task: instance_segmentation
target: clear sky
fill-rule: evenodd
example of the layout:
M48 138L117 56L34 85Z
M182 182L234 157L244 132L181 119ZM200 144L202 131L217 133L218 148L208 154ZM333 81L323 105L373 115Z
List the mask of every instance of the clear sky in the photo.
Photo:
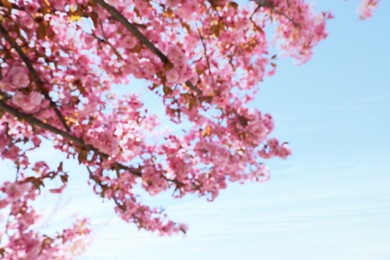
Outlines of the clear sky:
M390 260L390 40L390 1L382 0L379 8L372 19L362 22L357 19L356 8L358 1L323 1L319 7L332 10L336 18L328 23L329 37L316 48L313 59L307 64L297 67L289 59L280 61L276 76L266 79L258 96L253 105L274 116L276 123L275 135L281 140L290 142L294 154L287 160L274 159L267 164L272 170L271 180L265 184L255 183L245 185L231 184L212 204L198 198L172 199L168 193L145 199L149 204L164 206L172 219L190 224L187 236L160 237L149 233L137 231L132 225L126 224L116 217L111 204L101 205L100 201L88 189L85 170L78 167L76 163L68 163L67 168L70 173L70 186L60 201L65 207L59 215L51 218L52 223L63 223L67 216L75 212L91 217L96 227L94 243L80 259L133 259L142 260L211 259L215 260L258 259L351 259ZM48 150L47 158L59 161L59 154ZM4 164L2 173L6 174L10 168ZM45 207L41 203L42 210L51 211ZM36 154L38 159L43 154Z

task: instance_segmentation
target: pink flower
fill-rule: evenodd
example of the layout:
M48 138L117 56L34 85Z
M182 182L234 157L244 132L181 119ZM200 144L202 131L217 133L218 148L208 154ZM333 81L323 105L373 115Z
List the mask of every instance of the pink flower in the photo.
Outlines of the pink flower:
M180 3L180 1L178 0L167 0L166 2L166 6L171 7L177 7Z
M8 73L7 78L10 84L14 86L14 87L18 89L27 87L30 83L30 82L27 69L25 67L19 66L15 66L11 68Z
M2 153L10 142L10 141L6 134L6 130L7 130L5 126L3 125L1 125L0 128L0 153Z
M8 207L9 201L5 199L1 199L3 200L0 200L0 209L2 209L6 207L7 205Z
M132 35L128 35L124 40L124 45L130 50L131 50L137 46L138 42L137 38L133 37Z
M20 184L8 182L7 181L4 185L3 189L2 189L4 193L5 193L8 195L8 199L11 201L15 201L17 199L22 196L22 194L30 188L28 184Z
M168 84L171 84L178 83L179 79L180 79L180 75L179 75L178 71L174 70L176 69L172 69L166 72L166 77Z
M26 95L25 95L21 92L16 92L16 94L12 97L12 101L16 106L21 107L23 111L28 112L33 112L33 111L38 109L40 106L44 98L43 95L35 91L33 91Z
M99 150L100 152L114 156L117 155L120 150L118 138L113 134L114 130L113 129L95 130L90 129L89 131L88 129L87 135L84 139L86 143L90 144ZM107 166L112 163L110 161L106 161Z
M33 136L31 139L31 140L33 143L35 147L39 147L41 143L41 139L37 136Z
M49 188L49 192L56 194L58 194L62 193L64 189L65 189L67 185L65 184L63 184L60 188L50 189Z
M360 5L358 10L359 16L360 19L363 20L369 18L373 15L373 13L377 7L379 1L377 0L363 0Z
M65 5L65 1L61 0L50 0L50 3L52 7L56 10L63 10Z
M179 46L175 45L171 45L168 49L167 54L168 57L174 66L174 67L179 69L183 67L186 63L187 65L187 59L183 51Z
M4 157L9 159L14 160L18 157L20 151L20 147L19 149L18 147L14 145L10 147L3 155Z
M286 142L284 145L283 143L279 150L279 157L283 159L286 159L290 154L291 156L291 149L288 145Z

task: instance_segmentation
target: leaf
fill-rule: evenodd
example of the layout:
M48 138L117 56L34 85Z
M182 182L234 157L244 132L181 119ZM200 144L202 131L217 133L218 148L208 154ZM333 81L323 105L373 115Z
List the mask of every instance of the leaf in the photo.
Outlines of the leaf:
M159 84L158 83L154 83L152 84L154 85L150 86L149 87L150 90L154 90L159 87Z
M134 11L137 15L138 17L142 17L140 14L139 10L138 10L135 6Z
M68 13L68 18L70 22L75 22L79 21L83 17L83 13L81 9L79 9L76 7L72 5L70 8L70 9Z
M79 21L82 17L82 15L76 14L72 14L70 15L69 16L69 21L71 22L75 22Z
M63 170L63 162L61 161L57 169L58 172L62 172Z
M50 13L51 9L51 5L49 1L47 0L43 0L42 7L42 11L45 15L46 14Z
M47 33L47 29L45 23L46 22L41 21L43 22L39 22L38 24L37 33L36 31L37 35L37 39L41 39L45 38L45 37Z
M202 134L202 136L207 137L205 136L210 136L211 134L211 130L212 130L210 126L209 125L207 126L206 127L203 131Z
M42 179L41 179L34 177L30 176L32 177L28 177L22 182L26 183L29 182L33 185L34 189L36 189L40 190L40 186L45 186Z
M12 4L7 0L1 0L0 2L1 2L3 6L5 6L8 10L10 13L12 10Z
M87 151L83 150L79 152L78 159L79 163L85 162L87 158Z
M197 101L197 98L192 95L193 94L186 93L185 94L181 94L182 98L184 98L187 104L187 107L190 111L193 108Z
M162 14L163 16L169 18L174 18L175 16L175 14L171 8L169 8L164 12Z
M163 90L164 94L168 95L172 93L173 92L172 89L164 84L163 86Z
M233 9L237 9L238 8L238 4L235 2L231 2L230 1L229 6L235 8Z
M66 174L60 176L60 178L63 183L67 183L68 181L68 174L64 173Z
M170 62L164 64L164 69L167 71L173 68L174 67L172 63Z
M98 20L99 18L97 13L95 12L91 12L89 15L89 16L93 22L95 29L98 28Z
M196 98L195 97L192 97L189 99L188 108L190 111L194 106L196 103Z
M183 26L188 32L189 33L190 33L191 35L192 31L190 27L187 23L183 22L182 24Z
M218 37L220 36L220 34L224 29L225 28L224 23L216 22L218 23L213 24L210 28L213 34Z
M80 79L76 79L73 81L73 85L77 87L76 88L80 91L80 93L84 95L85 94L87 93L85 89L82 84L81 80Z
M179 109L170 109L170 112L173 114L177 114L177 117L180 123L181 120L181 110Z

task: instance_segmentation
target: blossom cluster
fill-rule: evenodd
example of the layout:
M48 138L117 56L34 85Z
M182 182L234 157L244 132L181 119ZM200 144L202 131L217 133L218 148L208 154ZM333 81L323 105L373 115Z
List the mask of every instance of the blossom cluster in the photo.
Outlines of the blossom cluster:
M34 230L34 226L36 226L39 220L39 216L30 203L35 200L37 196L37 191L32 187L31 183L22 181L16 182L5 182L0 188L0 210L9 210L9 213L2 231L0 233L1 242L0 247L0 254L2 259L68 259L77 253L81 253L84 249L85 243L85 236L90 233L90 229L87 220L78 220L70 227L55 236L51 237Z
M309 61L314 47L327 37L326 22L334 16L329 12L318 12L312 4L301 0L256 0L245 4L224 0L201 1L173 0L150 1L146 0L69 0L21 1L3 0L0 5L0 157L15 162L15 167L22 172L31 169L39 174L33 176L21 175L13 182L2 183L1 189L0 210L10 210L10 218L1 234L8 237L0 246L0 255L8 259L59 259L78 241L90 232L84 220L53 238L34 231L38 216L31 204L45 187L44 182L60 179L62 185L48 191L61 194L66 187L68 175L62 171L62 164L56 169L51 169L43 158L41 162L33 163L27 152L40 149L42 137L51 140L54 148L77 160L89 173L89 183L96 194L115 203L115 212L126 222L134 223L137 227L165 235L187 231L187 226L170 220L162 210L144 205L136 191L139 186L153 196L169 189L177 199L188 194L197 194L213 201L229 182L266 181L271 177L263 161L272 157L286 158L292 153L287 143L270 136L275 126L272 116L249 107L264 78L276 74L278 56L290 56L299 63ZM155 93L163 103L167 117L182 130L182 134L173 131L161 133L158 116L150 113L139 95L131 94L115 95L118 85L129 89L135 86L134 78L146 81L143 92ZM379 1L363 0L360 18L370 17ZM270 28L277 28L270 37Z
M378 0L363 0L360 5L358 10L360 19L364 20L365 19L370 18L377 7L379 2Z

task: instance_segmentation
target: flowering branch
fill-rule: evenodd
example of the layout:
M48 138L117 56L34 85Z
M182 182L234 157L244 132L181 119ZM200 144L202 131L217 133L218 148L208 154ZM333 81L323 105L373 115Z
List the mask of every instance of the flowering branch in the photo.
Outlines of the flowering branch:
M20 120L23 120L33 126L37 126L38 127L59 135L70 141L71 141L75 144L94 152L99 155L105 158L109 158L109 155L101 152L97 149L91 145L86 144L83 140L71 134L46 123L28 114L22 112L8 105L4 101L0 101L0 109L16 117ZM126 166L120 163L114 162L114 167L125 170L138 177L142 177L142 173L138 170L134 168Z
M0 32L9 43L12 47L16 51L27 67L29 71L33 77L33 80L36 82L39 89L46 99L49 100L51 106L64 127L69 133L70 129L65 120L65 119L61 113L58 109L56 104L55 103L50 97L46 89L43 87L44 83L40 78L37 73L35 69L26 55L20 47L9 35L4 27L0 24Z
M119 21L121 24L125 26L127 30L133 34L136 38L150 50L159 57L161 61L165 64L167 64L171 63L166 55L161 52L149 39L142 34L135 25L131 23L114 7L108 4L103 0L94 0L94 1L111 14L115 20ZM194 91L201 96L202 92L202 91L191 83L188 79L185 83L190 89Z

